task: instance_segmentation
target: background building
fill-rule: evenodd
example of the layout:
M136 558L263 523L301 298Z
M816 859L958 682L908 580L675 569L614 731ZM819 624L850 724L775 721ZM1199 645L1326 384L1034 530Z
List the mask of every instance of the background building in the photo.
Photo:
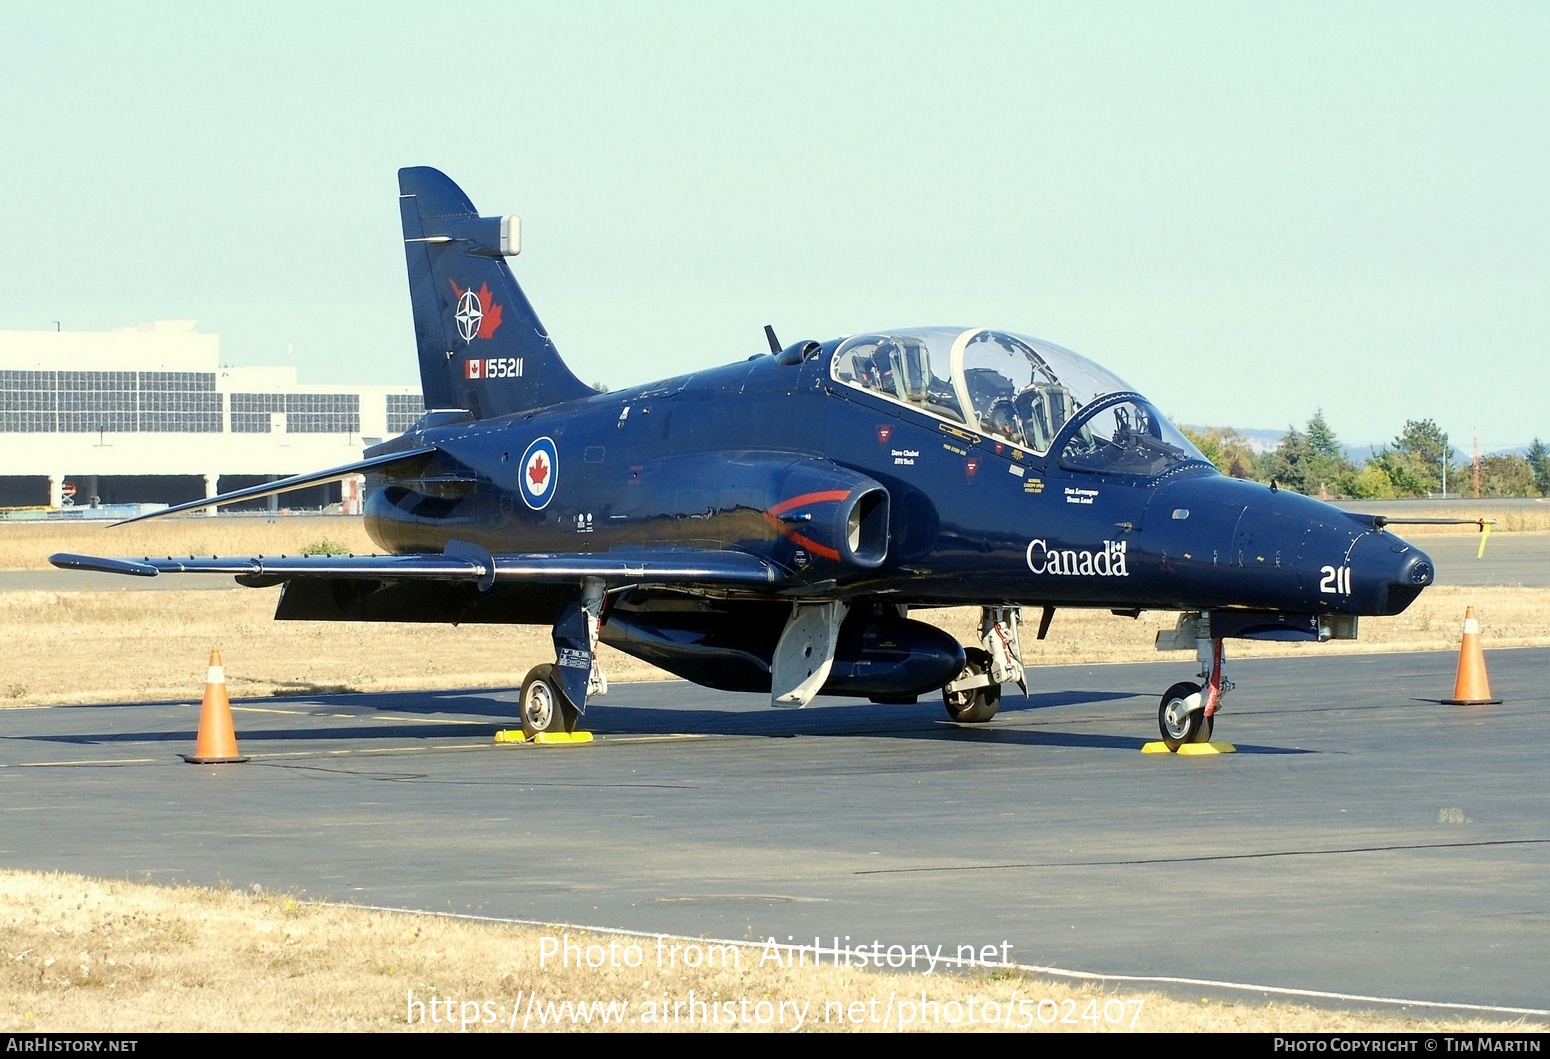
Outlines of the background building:
M364 447L407 430L424 409L417 387L299 385L294 367L221 367L218 335L197 332L193 321L160 321L107 332L0 331L0 507L82 507L94 504L179 503L289 475L359 460ZM289 507L319 507L341 501L341 487L337 484L290 493L282 501ZM262 499L247 506L271 506Z

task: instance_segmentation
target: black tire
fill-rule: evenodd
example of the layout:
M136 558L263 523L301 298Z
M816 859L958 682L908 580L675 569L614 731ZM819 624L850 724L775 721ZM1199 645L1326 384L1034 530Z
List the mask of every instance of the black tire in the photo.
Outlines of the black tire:
M961 723L984 723L990 721L997 712L1001 696L1000 684L991 684L987 686L956 692L943 691L944 708L952 720ZM981 648L965 648L966 661L965 667L958 679L985 673L990 670L990 655Z
M1170 713L1170 707L1201 691L1201 685L1191 682L1179 682L1169 688L1161 698L1158 715L1159 727L1164 742L1170 750L1177 751L1184 743L1209 742L1214 726L1214 719L1205 717L1203 710L1196 710L1180 716Z
M525 735L530 739L541 733L573 732L579 713L568 701L553 674L554 665L542 664L531 669L523 682L519 704L519 719Z

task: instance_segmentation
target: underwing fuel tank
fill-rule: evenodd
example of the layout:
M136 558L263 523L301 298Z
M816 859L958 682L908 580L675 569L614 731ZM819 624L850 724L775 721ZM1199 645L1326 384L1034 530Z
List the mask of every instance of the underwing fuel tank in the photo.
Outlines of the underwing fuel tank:
M614 607L599 633L602 642L689 680L723 690L769 693L771 686L770 671L775 647L791 611L790 604L706 601L679 609ZM953 637L932 625L893 615L854 611L841 626L830 676L820 693L903 699L938 689L962 672L965 660L964 649Z
M871 618L842 624L831 674L819 693L877 697L907 697L936 690L960 674L965 664L965 651L956 639L934 626L902 617Z

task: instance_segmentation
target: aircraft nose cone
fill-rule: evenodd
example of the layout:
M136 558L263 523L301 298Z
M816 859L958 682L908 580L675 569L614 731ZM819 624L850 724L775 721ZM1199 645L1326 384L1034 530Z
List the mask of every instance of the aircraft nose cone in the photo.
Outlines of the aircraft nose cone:
M1379 615L1397 615L1406 609L1424 589L1435 582L1435 567L1430 557L1418 549L1401 543L1391 544L1393 560L1387 576L1381 579L1375 609Z
M1401 570L1399 580L1405 584L1421 587L1429 586L1434 582L1435 574L1433 566L1429 558L1423 553L1415 551L1405 563Z

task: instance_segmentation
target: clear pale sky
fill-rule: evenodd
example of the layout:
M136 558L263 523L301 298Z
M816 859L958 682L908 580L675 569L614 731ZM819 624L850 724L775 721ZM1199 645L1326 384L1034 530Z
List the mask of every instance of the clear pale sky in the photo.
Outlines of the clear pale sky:
M398 167L434 164L456 179L485 214L520 213L525 246L512 265L564 356L581 377L619 387L760 353L767 321L786 342L902 325L996 326L1057 341L1109 366L1180 422L1272 429L1305 422L1319 406L1344 442L1385 442L1410 418L1435 418L1465 451L1476 426L1485 452L1550 436L1550 268L1550 6L1543 3L589 4L534 4L8 5L0 15L0 180L9 236L0 252L0 329L104 329L157 318L191 318L218 334L228 363L297 363L303 382L417 382L396 200Z

